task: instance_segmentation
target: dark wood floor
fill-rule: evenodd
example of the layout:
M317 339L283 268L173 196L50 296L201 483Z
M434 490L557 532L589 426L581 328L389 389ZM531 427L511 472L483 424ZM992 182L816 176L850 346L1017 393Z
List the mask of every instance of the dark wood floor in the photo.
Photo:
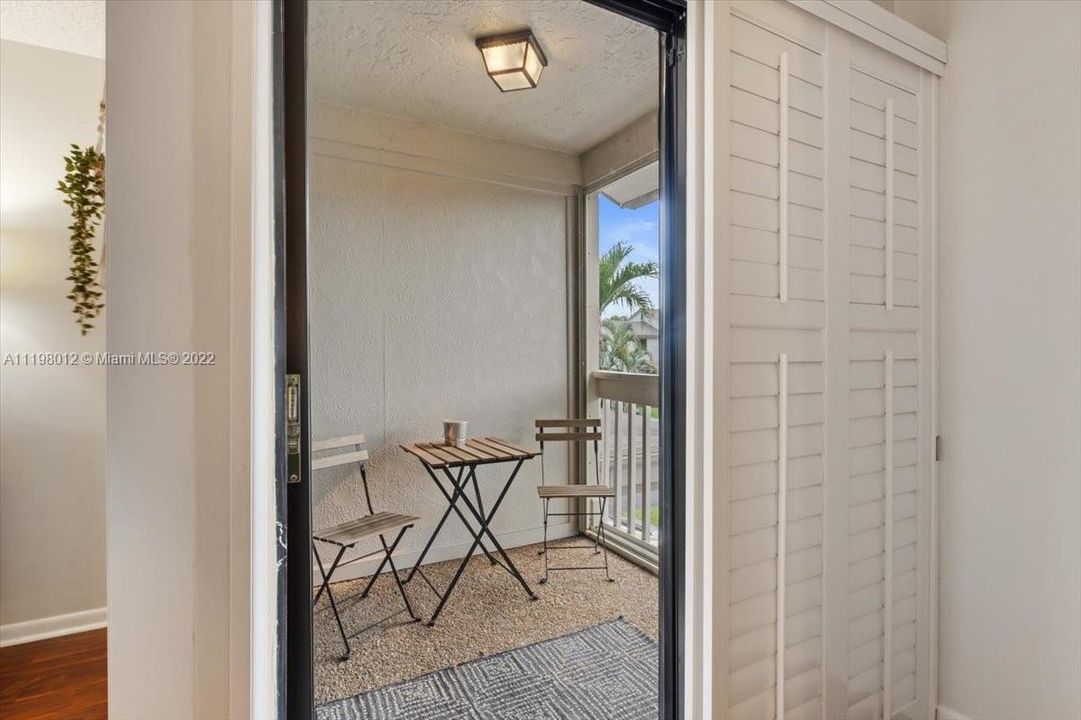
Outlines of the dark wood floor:
M62 718L76 720L107 720L106 630L103 629L30 643L0 648L0 720L58 720Z

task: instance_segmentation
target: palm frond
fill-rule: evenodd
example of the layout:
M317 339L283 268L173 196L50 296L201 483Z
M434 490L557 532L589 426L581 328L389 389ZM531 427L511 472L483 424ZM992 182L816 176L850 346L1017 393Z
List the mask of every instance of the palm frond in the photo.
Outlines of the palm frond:
M610 306L622 304L632 311L641 313L647 317L652 316L653 304L648 294L638 285L638 281L644 278L656 278L658 274L658 267L656 262L625 262L634 249L622 243L617 243L600 258L598 264L600 309L603 313Z

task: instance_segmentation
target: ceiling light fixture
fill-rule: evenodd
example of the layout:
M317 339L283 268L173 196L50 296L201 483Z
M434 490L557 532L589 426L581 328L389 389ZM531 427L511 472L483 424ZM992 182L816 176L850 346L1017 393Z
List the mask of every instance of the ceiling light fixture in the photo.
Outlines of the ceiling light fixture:
M507 92L537 87L542 70L548 63L545 55L532 31L527 29L517 32L480 38L476 39L476 45L481 52L484 60L487 73L502 92Z

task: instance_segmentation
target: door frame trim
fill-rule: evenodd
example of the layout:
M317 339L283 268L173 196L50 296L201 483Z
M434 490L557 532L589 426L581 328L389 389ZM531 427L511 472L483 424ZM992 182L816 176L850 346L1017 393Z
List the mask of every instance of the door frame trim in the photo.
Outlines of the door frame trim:
M850 34L862 39L939 76L944 74L948 56L947 44L888 10L869 0L854 2L850 0L787 0L793 5Z
M307 255L308 245L307 58L307 0L276 0L274 18L274 149L275 283L274 312L276 473L279 530L305 541L287 543L288 550L278 549L278 717L309 720L314 714L310 536L311 532L310 463L302 462L301 482L287 484L283 397L286 372L302 374L300 410L303 419L310 419ZM686 0L586 0L658 30L661 56L660 91L661 258L670 275L661 284L661 506L667 508L670 532L663 532L660 547L661 638L659 674L661 700L659 716L665 720L677 720L686 716L683 689L686 433L687 341L686 250ZM310 422L302 424L302 458L310 447ZM301 263L286 264L286 258L299 255Z

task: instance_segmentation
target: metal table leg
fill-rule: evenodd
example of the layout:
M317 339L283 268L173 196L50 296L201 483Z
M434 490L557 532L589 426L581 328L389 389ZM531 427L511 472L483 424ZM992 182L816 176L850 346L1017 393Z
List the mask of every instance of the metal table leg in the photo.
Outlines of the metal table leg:
M456 483L455 490L455 496L461 498L481 524L472 544L463 559L428 623L429 626L433 626L461 577L472 556L481 542L481 539L486 533L531 599L536 599L536 597L491 532L489 526L511 486L524 461L519 460L487 516L482 516L473 505L462 491L463 486ZM475 465L471 467L471 472L475 471ZM454 477L448 473L448 477Z
M477 520L482 525L481 534L486 534L502 558L505 564L501 564L521 585L532 600L538 599L490 529L489 525L497 507L493 506L492 514L487 515L486 521L482 504L479 509L473 506L467 495L464 495L464 485L462 500ZM507 481L497 503L501 502L511 485L517 473L524 461L520 460ZM471 476L476 484L475 464L466 479L467 484ZM479 487L477 491L479 497Z
M452 474L445 470L451 486L457 488L458 484L461 484L461 494L459 499L469 501L466 493L468 482L468 475L465 483L461 483L462 475L461 470L456 483ZM456 502L453 502L450 509L456 513L464 526L471 536L476 537L476 533L467 517L463 514ZM453 493L447 492L443 485L434 474L429 469L429 473L447 500L451 501L458 492ZM497 563L482 539L479 547L493 564ZM466 470L463 466L462 471Z
M469 484L470 479L472 479L473 488L479 510L481 515L485 514L484 506L475 471L476 466L472 466L469 474L466 478L466 485ZM488 553L487 555L491 565L499 564L497 560Z
M465 516L457 506L458 499L460 491L452 476L448 473L451 478L451 484L456 488L453 494L448 492L431 469L424 465L426 470L448 502L448 507L434 530L430 536L416 562L403 582L407 585L420 569L423 561L441 530L451 512L455 512L472 537L477 537ZM494 563L495 562L486 546L482 542L481 547L486 556ZM459 472L459 481L466 468L462 467Z

